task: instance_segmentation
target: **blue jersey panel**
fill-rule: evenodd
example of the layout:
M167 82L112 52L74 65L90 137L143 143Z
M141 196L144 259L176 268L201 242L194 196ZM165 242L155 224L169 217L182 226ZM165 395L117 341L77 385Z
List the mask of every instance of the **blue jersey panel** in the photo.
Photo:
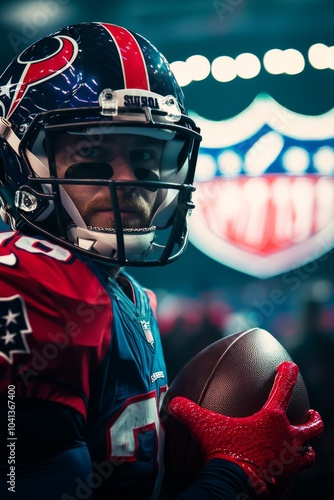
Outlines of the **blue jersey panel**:
M88 416L88 444L93 462L102 463L107 460L113 465L100 490L102 494L118 495L127 491L127 498L149 498L152 493L155 498L159 489L162 475L163 449L164 436L158 412L167 387L166 371L157 323L150 305L148 296L141 286L132 278L122 273L123 287L112 279L105 276L105 285L112 302L113 314L112 334L110 347L92 382ZM128 288L132 301L123 290Z

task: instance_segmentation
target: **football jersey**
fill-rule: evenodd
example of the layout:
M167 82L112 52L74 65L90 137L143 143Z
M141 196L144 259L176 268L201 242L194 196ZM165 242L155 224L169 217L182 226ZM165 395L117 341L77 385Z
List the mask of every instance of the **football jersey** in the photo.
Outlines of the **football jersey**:
M107 267L74 254L67 249L47 240L9 231L0 234L0 389L1 401L7 400L8 388L13 388L16 400L43 402L73 413L83 425L78 433L80 445L87 444L92 464L91 489L94 498L157 498L163 471L162 457L164 433L158 413L167 387L166 371L157 323L151 306L155 297L123 271L115 281ZM39 422L42 431L34 437L38 444L39 437L52 440L52 426L48 431L47 422ZM56 444L60 448L63 437L59 437ZM72 447L66 442L64 449Z

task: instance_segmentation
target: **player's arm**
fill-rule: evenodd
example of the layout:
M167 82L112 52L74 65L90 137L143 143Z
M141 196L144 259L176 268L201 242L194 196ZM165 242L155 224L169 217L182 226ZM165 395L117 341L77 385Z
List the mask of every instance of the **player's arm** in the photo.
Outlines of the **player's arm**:
M174 500L191 500L195 499L208 500L256 500L258 497L248 478L247 474L238 466L232 462L220 459L212 459L205 465L193 485L173 499Z
M91 462L84 438L84 421L82 415L70 407L45 400L14 397L15 418L9 421L8 416L8 405L4 398L0 398L0 488L2 500L17 498L21 500L58 500L65 494L75 497L78 486L77 477L83 482L91 471Z
M267 401L260 411L249 417L239 418L225 416L203 408L191 401L181 397L174 398L169 405L170 412L185 424L203 452L207 466L199 476L194 485L177 498L183 499L192 498L196 489L201 488L203 500L215 498L227 500L237 498L234 493L224 493L224 489L228 488L228 483L232 481L239 494L248 495L246 490L251 484L253 497L267 498L274 494L276 499L289 486L291 477L298 471L311 466L315 460L315 454L308 441L320 435L323 430L323 423L319 414L313 410L309 410L309 420L304 424L295 426L290 423L285 413L298 377L298 368L293 362L284 362L278 368L274 384ZM221 493L215 494L211 489L210 474L213 479L212 487L216 492L220 482ZM234 465L245 473L243 482L240 472L230 469ZM221 466L213 464L219 459L223 460ZM221 467L222 476L217 475L218 467ZM245 500L252 497L241 496L239 498ZM228 471L224 478L224 467ZM239 479L244 483L240 488ZM234 473L236 484L233 478Z
M16 497L22 500L58 500L62 498L77 498L78 481L85 483L92 467L86 443L86 412L91 376L103 357L109 343L111 314L109 299L98 281L80 260L74 259L71 254L52 243L10 232L6 238L6 246L0 246L3 258L0 264L0 482L1 500ZM15 480L15 490L9 490L8 477L10 471Z

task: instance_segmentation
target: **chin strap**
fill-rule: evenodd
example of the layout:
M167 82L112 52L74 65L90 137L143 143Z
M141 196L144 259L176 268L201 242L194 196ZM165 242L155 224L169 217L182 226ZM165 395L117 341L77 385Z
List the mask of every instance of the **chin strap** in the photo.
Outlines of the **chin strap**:
M8 143L16 153L17 154L19 154L19 148L20 140L13 131L12 129L12 125L6 118L2 117L0 117L0 136L2 139L7 141Z

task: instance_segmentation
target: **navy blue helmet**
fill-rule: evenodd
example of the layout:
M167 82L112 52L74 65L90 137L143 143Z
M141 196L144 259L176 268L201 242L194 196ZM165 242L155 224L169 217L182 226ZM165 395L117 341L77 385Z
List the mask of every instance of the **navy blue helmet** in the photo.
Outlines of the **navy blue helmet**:
M186 246L188 235L186 219L193 207L192 198L194 174L201 137L199 129L187 114L183 94L164 56L146 39L119 26L95 22L69 26L34 43L12 61L0 78L0 212L2 219L14 229L23 230L31 234L41 234L59 243L102 261L123 265L163 265L172 261L182 254ZM131 135L162 141L162 152L157 175L144 169L136 169L134 181L113 180L113 169L89 157L87 162L72 165L63 179L57 176L55 145L60 134L76 138L86 150L116 135ZM88 225L66 190L68 185L95 186L109 189L114 221L112 228ZM154 193L154 205L150 219L145 226L126 227L121 213L119 191L131 188Z

